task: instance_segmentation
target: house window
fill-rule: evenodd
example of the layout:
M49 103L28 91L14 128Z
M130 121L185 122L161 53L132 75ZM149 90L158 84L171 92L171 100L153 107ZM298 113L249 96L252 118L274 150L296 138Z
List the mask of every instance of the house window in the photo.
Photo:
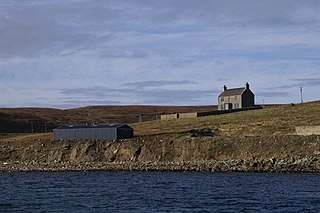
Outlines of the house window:
M234 96L234 100L238 100L238 96Z

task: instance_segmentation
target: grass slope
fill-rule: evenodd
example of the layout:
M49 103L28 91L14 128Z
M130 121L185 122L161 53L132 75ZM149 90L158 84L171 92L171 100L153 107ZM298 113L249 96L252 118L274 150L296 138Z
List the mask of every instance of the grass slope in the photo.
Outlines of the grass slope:
M290 134L295 132L295 126L306 125L320 125L320 101L316 102L311 102L303 104L293 105L285 105L265 108L261 110L247 111L222 115L218 115L188 119L180 119L165 121L162 120L135 124L133 125L136 135L147 135L169 133L182 133L194 129L209 128L217 130L218 134L222 136L239 135L259 135L282 134Z
M150 120L154 120L156 116L164 113L187 112L198 112L211 111L216 109L216 106L91 106L87 107L77 108L64 110L47 108L0 108L0 133L31 132L31 121L33 122L34 132L44 132L46 123L48 130L64 124L96 123L94 122L103 123L133 123L138 122L140 114L142 117L143 121Z

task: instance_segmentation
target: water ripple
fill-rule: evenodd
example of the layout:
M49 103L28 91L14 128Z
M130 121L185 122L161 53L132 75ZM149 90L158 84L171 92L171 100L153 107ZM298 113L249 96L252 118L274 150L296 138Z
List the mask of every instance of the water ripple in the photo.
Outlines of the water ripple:
M68 173L0 173L1 190L0 205L0 212L307 212L314 212L320 209L320 192L318 188L320 181L320 175L316 174L257 174L235 173L199 173L131 172L93 172L89 173L75 172Z

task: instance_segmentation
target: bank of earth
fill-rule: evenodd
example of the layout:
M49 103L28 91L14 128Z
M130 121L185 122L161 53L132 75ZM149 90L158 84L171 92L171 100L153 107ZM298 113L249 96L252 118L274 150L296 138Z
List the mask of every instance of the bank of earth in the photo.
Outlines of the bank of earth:
M54 141L50 139L35 139L24 142L1 141L0 162L0 170L5 171L69 171L112 170L173 171L230 171L253 172L320 172L320 136L258 136L210 137L196 137L176 135L164 136L158 135L118 141L70 141L66 140Z

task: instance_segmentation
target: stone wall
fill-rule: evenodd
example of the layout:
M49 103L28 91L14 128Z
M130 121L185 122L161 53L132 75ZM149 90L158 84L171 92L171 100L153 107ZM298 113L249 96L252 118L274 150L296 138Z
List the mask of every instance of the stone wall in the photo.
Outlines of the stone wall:
M170 120L179 118L179 114L177 113L173 114L171 114L161 115L161 120Z
M257 105L252 107L235 109L227 110L219 110L204 112L200 112L184 113L180 113L161 115L160 118L162 120L168 120L182 118L193 118L207 116L224 114L237 112L251 110L263 109L262 106Z
M196 112L192 112L194 113L179 113L179 118L194 118L198 117L198 113Z

